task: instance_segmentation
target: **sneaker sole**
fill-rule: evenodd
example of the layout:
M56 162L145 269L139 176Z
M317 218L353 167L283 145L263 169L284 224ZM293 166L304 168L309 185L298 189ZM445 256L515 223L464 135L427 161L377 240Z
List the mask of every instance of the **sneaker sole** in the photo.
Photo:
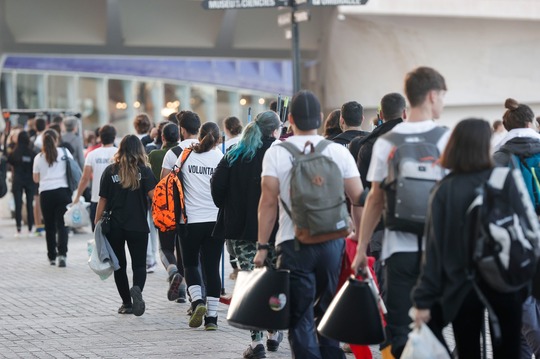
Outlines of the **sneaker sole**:
M179 289L181 281L181 275L178 273L176 273L171 280L167 294L167 297L169 301L173 301L179 298Z
M219 327L215 324L210 324L205 326L205 331L216 331L218 328Z
M142 293L139 287L132 287L130 291L130 292L133 302L132 306L133 310L133 314L136 316L140 316L144 314L145 310L145 303L142 297Z
M275 340L267 340L266 347L267 345L267 350L271 352L276 352L279 348L279 342Z
M207 309L204 305L200 304L195 309L192 314L188 324L190 328L196 328L200 327L203 323L203 318L205 315L207 311Z

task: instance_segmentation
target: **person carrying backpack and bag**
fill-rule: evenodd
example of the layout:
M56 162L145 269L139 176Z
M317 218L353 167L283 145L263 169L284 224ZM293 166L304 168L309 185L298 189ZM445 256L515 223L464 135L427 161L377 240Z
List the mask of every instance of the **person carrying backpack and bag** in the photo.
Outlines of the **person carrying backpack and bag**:
M529 106L520 103L509 97L505 102L506 111L503 116L503 125L508 132L499 143L493 157L494 161L497 166L516 168L520 170L536 213L540 214L540 135L536 131L534 126L535 120L535 115ZM522 359L531 358L533 352L536 357L540 357L540 307L537 299L530 295L523 304L522 329Z
M363 212L357 253L352 265L354 271L366 267L366 251L378 222L383 214L385 229L380 259L384 261L386 278L387 332L393 356L399 358L407 342L411 320L408 314L411 304L409 297L420 273L420 260L423 246L422 237L430 190L444 174L437 161L448 140L449 132L436 125L433 119L439 119L443 109L446 86L444 77L434 69L427 67L420 67L407 74L405 81L405 93L411 107L407 119L382 136L378 138L374 145L367 180L372 183Z
M416 326L425 321L442 343L442 328L452 322L457 353L460 358L480 358L480 334L484 331L484 309L488 308L494 358L519 358L520 349L521 307L530 286L538 256L538 222L522 179L518 171L507 168L494 168L490 156L491 129L488 122L480 119L465 119L456 126L441 157L441 165L451 171L436 187L430 197L428 217L425 230L426 247L421 276L411 295L414 304Z

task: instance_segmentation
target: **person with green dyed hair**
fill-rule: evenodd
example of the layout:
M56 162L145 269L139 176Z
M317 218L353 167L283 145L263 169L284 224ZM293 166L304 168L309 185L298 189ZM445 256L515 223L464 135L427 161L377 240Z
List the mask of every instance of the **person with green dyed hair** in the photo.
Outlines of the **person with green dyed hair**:
M257 209L261 192L261 181L262 163L265 152L274 144L281 132L281 123L277 114L273 111L266 111L258 114L254 121L247 125L239 142L230 149L221 161L213 175L211 183L211 191L214 202L219 209L218 219L214 231L214 236L227 238L229 251L237 258L238 264L242 270L250 270L254 268L253 260L255 256L258 231ZM251 331L251 344L243 354L244 358L263 358L267 355L263 341L263 331ZM269 351L277 351L283 336L283 332L269 332L266 347ZM274 237L277 229L277 222L273 232Z

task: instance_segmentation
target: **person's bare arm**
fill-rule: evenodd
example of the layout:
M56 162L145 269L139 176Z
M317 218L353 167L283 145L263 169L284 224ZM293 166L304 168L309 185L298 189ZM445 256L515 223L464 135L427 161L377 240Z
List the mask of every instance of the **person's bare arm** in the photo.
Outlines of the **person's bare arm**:
M170 169L162 168L160 176L160 179L162 179L168 175L171 171Z
M362 207L358 206L363 189L362 184L359 177L352 177L344 180L345 191L352 205L351 210L352 217L353 221L355 234L355 238L358 238L360 222L362 214Z
M73 203L78 203L80 197L84 191L87 187L91 179L92 179L92 175L93 171L91 166L84 166L84 168L81 179L78 186L76 195L73 201Z
M367 263L366 251L375 228L380 220L384 207L384 193L380 186L380 182L372 182L372 186L366 200L361 222L358 240L357 252L353 261L352 266L353 271L357 272L359 269L363 269Z
M96 212L95 216L94 223L97 224L101 218L104 210L105 210L107 202L107 199L103 197L100 197L96 208Z
M258 209L258 243L263 244L267 244L275 224L278 207L279 185L279 181L277 178L263 175L261 185L262 191ZM263 266L267 256L267 250L259 250L256 254L254 261L255 266L259 267Z

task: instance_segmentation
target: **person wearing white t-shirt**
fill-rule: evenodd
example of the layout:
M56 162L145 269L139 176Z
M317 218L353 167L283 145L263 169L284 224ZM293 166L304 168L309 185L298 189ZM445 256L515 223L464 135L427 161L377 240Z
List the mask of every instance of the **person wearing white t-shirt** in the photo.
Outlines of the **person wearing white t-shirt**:
M345 358L344 353L339 346L339 342L319 335L314 328L328 308L337 288L341 265L341 260L345 244L343 238L310 245L304 245L295 240L295 234L292 221L282 205L281 200L290 208L290 182L293 157L285 147L277 145L269 148L265 154L262 167L261 198L259 203L258 216L259 220L257 250L254 260L255 266L263 266L267 256L269 239L274 226L279 206L279 228L276 236L277 268L290 270L290 311L289 340L293 356L299 358ZM325 138L317 134L317 129L321 126L322 118L319 101L314 94L308 91L301 91L292 98L288 119L296 135L286 139L301 151L308 141L315 146ZM332 159L339 168L344 181L345 192L353 204L352 214L355 219L359 219L360 215L359 201L362 191L362 187L358 170L354 159L346 147L331 142L321 153Z
M182 140L178 145L179 149L174 147L167 151L163 159L162 169L160 178L163 178L171 172L182 150L194 144L198 143L198 136L201 123L199 115L191 111L181 111L178 116L180 129L180 133Z
M217 219L218 209L215 205L211 195L210 180L223 155L216 147L220 142L219 128L215 123L207 122L201 128L199 139L199 143L192 146L191 150L181 169L187 222L181 226L180 242L186 282L192 301L192 312L189 322L189 327L198 327L202 325L204 320L205 330L217 330L217 310L221 288L219 265L224 239L213 237L213 230ZM206 281L206 306L203 300L202 289L203 281L199 269L200 260L204 270ZM180 165L180 158L176 164Z
M419 249L419 238L416 234L385 229L381 257L385 264L387 296L386 303L388 309L387 326L392 353L396 359L400 357L408 338L410 320L408 312L412 304L410 297L411 290L416 283L420 272L420 257L422 253ZM439 119L443 109L443 101L446 91L445 79L436 70L426 67L419 67L408 74L405 80L405 92L411 107L409 116L404 122L397 125L389 132L385 136L392 133L407 134L419 134L428 132L436 127L432 119ZM372 182L372 186L366 200L361 223L360 234L357 251L352 267L354 271L365 267L367 262L366 251L375 228L380 219L385 207L385 198L384 191L381 187L381 183L388 175L388 161L394 146L383 136L375 142L371 161L367 176L367 180ZM439 153L443 152L451 132L446 131L437 142Z
M114 126L110 125L103 125L98 132L101 140L102 146L90 152L85 159L85 164L80 182L73 203L78 203L80 198L80 197L87 187L90 181L92 181L91 190L90 212L92 231L95 229L94 220L96 212L97 204L99 200L99 190L101 177L105 169L111 162L112 158L118 149L114 146L114 142L116 135L116 130Z
M66 161L63 156L73 158L72 154L67 150L58 146L59 134L54 130L50 129L43 132L43 144L42 151L35 156L33 167L33 178L34 182L39 184L38 188L45 227L48 257L51 265L55 265L58 254L58 267L66 267L66 257L68 249L68 230L64 222L63 216L67 209L66 207L71 201L72 192L69 190L66 173Z

